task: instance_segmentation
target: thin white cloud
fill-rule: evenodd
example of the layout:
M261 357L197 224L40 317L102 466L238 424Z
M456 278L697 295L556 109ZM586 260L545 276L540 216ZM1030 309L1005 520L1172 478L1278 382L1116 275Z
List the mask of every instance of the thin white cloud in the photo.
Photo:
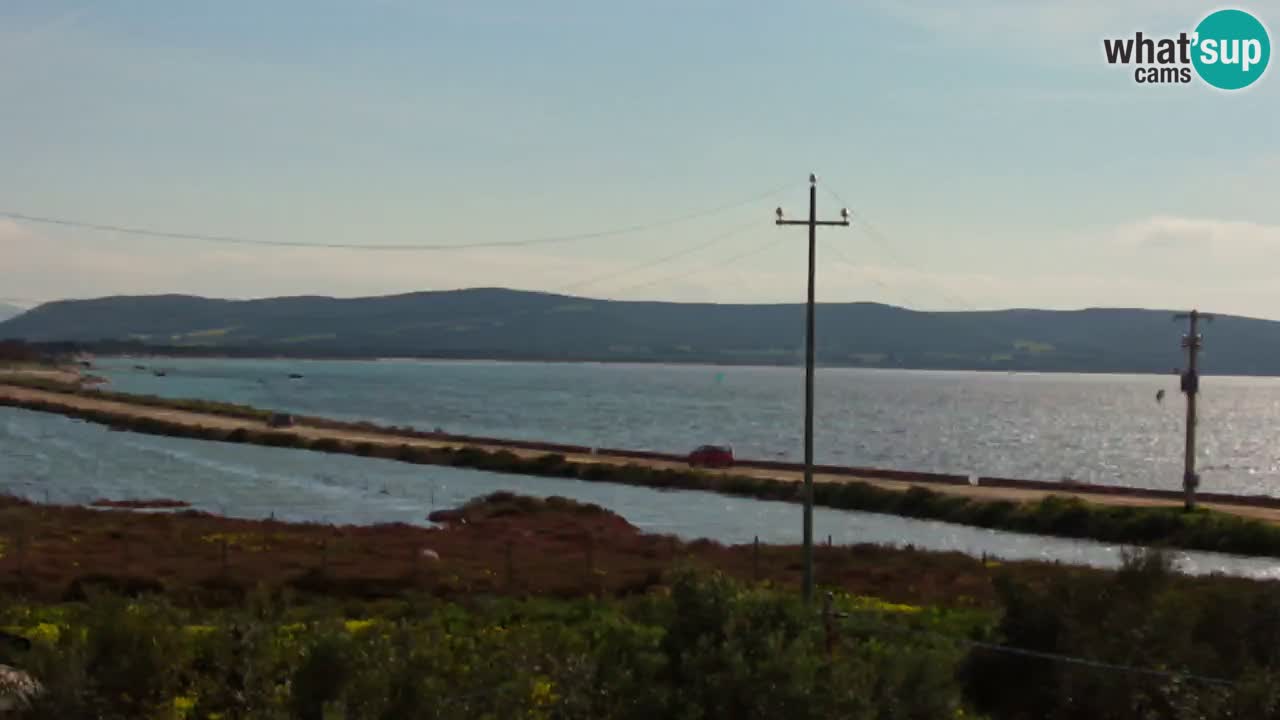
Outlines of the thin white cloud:
M1101 42L1104 37L1122 37L1140 30L1149 34L1188 31L1211 9L1201 0L1137 0L1125 2L1110 0L976 0L969 3L950 0L884 0L878 4L882 12L931 33L937 44L975 48L1018 54L1030 62L1052 64L1099 61L1102 56ZM1243 10L1260 3L1237 3Z
M483 286L497 286L624 299L754 303L803 301L805 281L802 257L768 252L741 263L684 273L666 266L577 288L581 280L625 270L636 260L597 259L539 253L479 252L405 255L334 250L304 251L276 248L193 248L48 236L15 223L0 221L0 257L7 259L0 275L7 296L40 300L118 294L184 293L237 298L303 294L350 296ZM1226 313L1280 318L1270 260L1280 248L1280 227L1247 221L1159 216L1082 232L1069 241L1077 262L1026 267L1010 265L1005 258L976 259L967 269L939 267L927 258L912 265L823 256L818 279L818 299L825 302L876 301L921 309L1074 308L1108 306L1178 308L1195 306ZM651 284L629 288L650 277Z
M1207 253L1226 258L1243 258L1261 253L1273 253L1280 249L1280 226L1269 225L1246 221L1235 221L1169 216L1157 216L1117 228L1114 232L1114 240L1127 248L1157 252L1184 252Z

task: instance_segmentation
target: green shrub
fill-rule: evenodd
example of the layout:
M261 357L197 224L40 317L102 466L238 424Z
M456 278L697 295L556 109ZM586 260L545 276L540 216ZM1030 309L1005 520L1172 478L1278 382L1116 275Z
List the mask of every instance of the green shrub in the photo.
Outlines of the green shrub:
M40 646L28 663L50 689L33 718L227 717L282 718L588 718L646 720L653 718L896 718L955 717L962 691L954 676L959 653L915 646L846 645L828 656L819 623L792 595L742 587L720 576L685 571L674 576L671 596L607 602L539 599L453 605L421 597L393 603L321 603L293 607L255 595L240 607L216 611L177 611L157 601L135 601L99 596L59 611L59 640ZM0 627L15 621L11 612L0 607Z
M40 648L34 661L35 669L48 690L34 708L33 718L70 717L108 717L112 718L155 717L167 710L181 686L181 675L172 669L185 666L189 655L173 610L158 601L139 603L112 596L96 596L87 610L79 616L78 632L61 631L55 645Z
M1003 643L1042 652L1068 655L1115 666L1165 670L1182 676L1169 677L1082 664L1048 661L1008 654L974 651L963 671L969 699L994 718L1016 717L1125 719L1135 717L1207 718L1212 717L1277 717L1276 694L1265 690L1261 678L1274 677L1280 657L1280 599L1274 586L1224 579L1207 582L1179 581L1169 555L1161 551L1127 551L1122 569L1112 577L1096 574L1059 574L1045 584L1035 585L1001 576L996 585L1004 610L997 632ZM1204 678L1243 681L1236 689Z
M341 442L334 438L326 437L321 437L310 442L309 449L322 452L336 453L342 451L342 446Z
M290 708L292 716L300 720L324 720L326 708L340 699L357 670L353 641L347 634L331 630L313 629L299 664L293 673L290 684Z
M298 447L304 440L298 435L293 433L276 431L266 431L258 434L258 440L260 444L272 447Z

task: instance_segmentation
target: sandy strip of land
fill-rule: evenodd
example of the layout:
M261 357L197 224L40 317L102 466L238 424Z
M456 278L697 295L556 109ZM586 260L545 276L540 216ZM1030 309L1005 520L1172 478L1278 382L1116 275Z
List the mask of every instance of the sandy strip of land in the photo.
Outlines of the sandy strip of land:
M16 366L18 367L0 367L0 382L3 382L6 377L35 379L75 385L84 382L85 376L74 369L58 368L40 368Z
M0 375L0 398L29 402L38 401L53 402L88 410L126 413L131 417L147 417L198 427L216 427L230 430L240 428L263 430L269 428L264 422L212 414L147 406L103 398L41 390L6 384ZM886 489L904 491L913 486L927 486L933 491L984 500L1035 501L1051 495L1073 497L1095 504L1117 506L1177 506L1177 501L1146 497L1073 492L1070 488L1033 489L962 485L816 474L815 482L863 482ZM396 447L403 445L429 448L460 447L458 440L435 439L311 426L300 422L287 430L312 440L323 438ZM565 459L576 463L633 464L658 469L688 469L685 463L599 454L565 453ZM1203 504L1212 509L1280 524L1280 509L1222 502ZM726 471L734 474L799 482L804 478L800 472L739 466ZM465 445L489 451L506 451L522 457L545 456L546 451L475 443Z

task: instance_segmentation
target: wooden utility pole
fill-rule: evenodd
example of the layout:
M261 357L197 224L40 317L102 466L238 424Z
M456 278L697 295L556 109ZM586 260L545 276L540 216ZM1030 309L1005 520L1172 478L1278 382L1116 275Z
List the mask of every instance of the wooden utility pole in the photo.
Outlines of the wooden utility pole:
M813 560L813 405L815 353L815 286L816 264L816 229L819 225L828 226L850 226L848 209L841 209L841 221L818 221L816 215L816 175L810 174L809 215L808 220L785 220L781 206L776 211L776 225L804 225L808 227L809 252L808 257L808 283L807 304L804 445L803 530L804 562L803 595L806 604L812 601L814 585Z
M1198 324L1200 320L1212 321L1215 316L1193 310L1175 316L1174 321L1189 320L1189 332L1183 337L1181 345L1187 352L1187 367L1181 375L1181 389L1186 395L1186 428L1184 452L1184 474L1183 478L1184 498L1184 509L1189 512L1196 508L1195 492L1199 484L1199 477L1196 472L1196 427L1197 421L1196 398L1199 387L1198 354L1202 346L1202 338L1199 332Z

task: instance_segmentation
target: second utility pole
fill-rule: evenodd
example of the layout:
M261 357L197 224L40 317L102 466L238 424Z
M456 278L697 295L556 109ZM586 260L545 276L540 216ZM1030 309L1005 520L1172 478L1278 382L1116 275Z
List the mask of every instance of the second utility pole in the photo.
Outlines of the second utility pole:
M806 603L812 602L814 587L813 546L813 413L815 353L815 286L816 264L816 229L818 225L835 226L849 226L848 209L842 209L840 221L818 221L816 215L816 175L811 174L809 178L809 216L807 221L785 220L780 206L776 211L776 225L807 225L809 242L808 263L808 285L806 331L805 421L804 426L803 546L804 557L803 596Z
M1198 355L1202 345L1202 338L1199 332L1198 320L1212 321L1215 316L1194 310L1187 313L1175 315L1175 321L1185 319L1189 321L1189 331L1182 341L1182 345L1188 352L1188 365L1181 377L1181 389L1186 395L1186 419L1184 455L1184 509L1189 512L1195 510L1195 492L1199 484L1199 478L1196 472L1196 430L1197 420L1196 397L1199 387Z

